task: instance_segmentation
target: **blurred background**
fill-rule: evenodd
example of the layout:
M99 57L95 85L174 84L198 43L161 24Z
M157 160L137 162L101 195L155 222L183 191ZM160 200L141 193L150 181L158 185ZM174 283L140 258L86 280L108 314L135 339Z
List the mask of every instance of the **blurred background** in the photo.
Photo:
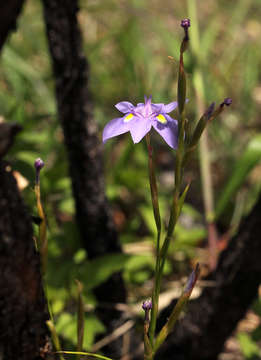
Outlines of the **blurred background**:
M211 165L209 172L219 235L219 250L223 249L232 234L236 232L242 216L249 212L257 199L261 183L261 81L261 52L260 48L261 26L261 9L259 0L215 1L197 1L197 9L193 8L190 1L130 0L82 0L80 4L79 21L83 37L85 54L90 65L90 85L94 116L101 133L105 124L119 114L113 105L120 101L142 102L144 95L152 95L153 101L166 103L176 100L177 77L180 42L183 36L179 20L187 16L193 19L191 29L191 50L185 53L185 65L188 75L188 94L187 117L192 123L198 119L199 112L214 101L219 105L226 96L233 99L233 105L209 126L207 151ZM106 173L106 189L125 254L88 261L86 251L81 248L74 219L74 206L62 131L57 120L53 78L45 33L41 3L28 0L19 21L17 32L12 34L3 49L0 61L0 97L1 121L15 121L24 127L8 157L16 173L19 185L32 214L36 214L34 194L34 160L40 156L46 163L41 179L42 195L49 223L49 243L48 292L56 321L57 330L66 344L72 347L76 341L75 302L76 292L75 277L83 282L85 301L89 306L86 315L87 334L84 349L91 349L96 335L103 332L104 328L93 312L96 302L91 290L116 271L122 270L128 290L129 304L135 306L151 294L154 264L153 247L156 231L152 214L147 173L147 156L145 144L133 145L128 133L108 142L104 148L104 162ZM185 173L185 182L192 180L191 188L178 225L165 269L163 292L167 292L176 284L181 284L196 260L206 265L203 271L208 272L207 235L204 210L204 193L201 189L200 163L207 161L201 151L201 155L196 154ZM159 137L152 135L159 181L160 201L163 219L167 220L169 200L173 185L174 154ZM237 352L247 358L257 354L261 331L257 314L261 314L261 300L250 311L249 325L238 332L234 340ZM199 33L196 38L197 21Z

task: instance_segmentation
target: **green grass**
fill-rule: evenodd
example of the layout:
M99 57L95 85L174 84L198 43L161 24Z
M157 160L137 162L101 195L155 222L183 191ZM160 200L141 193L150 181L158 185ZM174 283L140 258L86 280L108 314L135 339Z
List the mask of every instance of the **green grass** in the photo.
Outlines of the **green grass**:
M27 2L18 24L18 31L11 35L2 52L0 71L0 114L7 121L16 121L25 128L8 157L14 169L22 173L31 184L22 192L32 212L36 213L33 190L34 175L33 162L39 155L47 162L42 174L42 192L49 223L50 259L50 269L56 268L57 278L54 285L50 284L50 296L58 315L72 313L75 307L69 299L75 297L72 275L78 276L80 271L75 256L80 250L80 242L77 238L77 228L73 222L74 206L62 133L57 118L50 59L45 36L42 10L38 2ZM212 0L207 2L197 2L200 30L200 62L203 72L207 103L214 101L218 103L228 96L233 99L233 106L209 127L210 150L215 197L222 221L227 227L240 206L242 215L252 207L259 192L261 175L260 164L257 152L249 167L241 156L252 145L253 137L260 147L260 124L261 90L260 83L261 61L260 40L261 32L259 0L241 0L237 2L217 1ZM143 96L152 94L154 102L169 102L176 99L178 53L182 32L179 19L187 16L187 10L183 2L164 1L164 7L161 0L147 1L86 1L82 0L79 18L84 40L84 50L90 64L90 87L93 98L95 118L101 131L106 122L118 115L114 106L118 101L127 100L137 103L143 101ZM128 134L112 141L105 146L107 193L121 221L119 226L123 242L153 241L154 232L151 224L149 191L146 172L146 148L141 144L134 147ZM187 172L188 179L193 174L194 184L188 197L191 210L183 213L183 221L176 233L175 251L182 253L181 259L192 257L198 243L204 237L203 218L197 215L201 211L202 197L199 190L199 172L196 156ZM170 197L170 188L165 180L172 175L174 156L155 135L153 139L156 150L156 158L162 175L159 189L161 204ZM150 261L138 261L133 254L133 268L123 258L121 267L125 268L125 278L132 289L137 283L149 281L152 273ZM185 65L188 72L189 89L188 118L195 120L196 103L192 85L192 75L196 65L194 58L187 52L185 58ZM108 276L108 259L101 266L99 282ZM170 254L168 277L173 271L173 254ZM242 192L246 193L241 202L236 200ZM102 328L98 323L90 336ZM86 301L96 304L91 294ZM190 235L187 223L192 224ZM73 335L68 343L75 343ZM136 274L140 268L141 278ZM68 273L72 274L69 282ZM71 322L75 321L71 314Z

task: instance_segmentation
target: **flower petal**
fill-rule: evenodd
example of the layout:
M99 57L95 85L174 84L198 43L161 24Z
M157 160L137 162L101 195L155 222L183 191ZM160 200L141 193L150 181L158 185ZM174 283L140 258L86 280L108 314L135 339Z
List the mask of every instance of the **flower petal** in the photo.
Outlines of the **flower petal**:
M115 106L120 112L125 113L131 112L133 110L134 106L133 104L127 101L124 101L117 103Z
M108 139L122 134L128 132L130 128L130 123L133 121L125 122L123 121L125 117L120 117L122 118L116 118L110 121L105 127L103 131L103 143L105 143Z
M166 124L163 124L156 120L154 120L152 125L156 131L160 134L169 146L174 149L177 149L178 143L178 124L177 120L173 119L168 115L164 113L164 117L168 120Z
M168 113L172 111L177 107L178 103L175 101L166 105L162 103L160 103L152 104L152 107L153 111L163 113Z
M175 102L172 102L166 105L164 105L164 111L165 113L169 113L174 110L177 106L178 105L177 101L173 101Z
M165 112L164 110L164 106L166 106L162 103L153 104L155 103L151 104L152 110L157 113L161 113Z
M130 132L134 143L136 143L140 142L143 137L150 131L152 123L150 118L145 118L143 119L136 117L135 120L130 122Z

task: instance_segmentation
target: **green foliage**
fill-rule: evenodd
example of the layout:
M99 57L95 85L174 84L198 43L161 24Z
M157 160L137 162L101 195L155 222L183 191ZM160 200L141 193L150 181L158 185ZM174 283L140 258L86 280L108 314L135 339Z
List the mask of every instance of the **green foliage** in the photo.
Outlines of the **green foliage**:
M1 115L7 121L16 121L24 127L8 157L14 169L19 172L30 182L23 193L32 214L36 214L34 194L34 161L39 155L46 163L41 180L42 197L48 219L49 234L48 294L59 334L71 344L76 344L75 300L76 296L74 279L78 278L84 285L85 303L95 306L96 302L91 289L107 279L113 273L122 269L127 283L132 290L150 280L153 272L153 250L145 254L118 255L112 254L90 261L82 245L73 219L74 206L62 133L57 117L49 54L46 44L42 11L39 2L28 2L19 20L18 31L12 35L2 51L0 71L0 103ZM225 213L228 220L238 211L239 202L230 208L230 203L244 187L245 199L242 212L248 211L256 199L260 188L260 128L259 117L261 102L261 89L259 83L261 72L261 54L259 46L261 31L260 21L261 11L258 0L239 0L236 5L232 2L209 0L206 5L198 1L201 37L200 46L200 59L204 73L207 102L222 102L224 94L234 99L232 108L209 127L209 133L213 174L217 199L216 207L218 216ZM176 99L176 90L179 42L182 31L179 27L179 22L186 12L184 2L165 1L162 8L162 1L137 1L99 0L86 2L82 0L79 18L83 34L85 52L90 64L90 84L94 106L94 116L101 130L105 123L119 114L113 105L122 100L141 102L144 94L152 94L154 102L166 102ZM123 219L119 226L122 243L154 243L156 231L151 207L147 174L147 158L146 147L141 144L134 146L127 134L107 144L104 150L107 186L107 194L116 213ZM181 220L177 227L165 267L165 275L172 276L175 263L175 252L181 252L185 259L194 256L196 247L204 240L206 233L199 205L201 197L200 192L190 190L188 202L184 205ZM174 157L156 135L152 140L158 172L160 176L159 189L160 205L164 227L170 207L163 208L163 204L171 199L171 188L173 181ZM90 348L95 335L104 329L92 312L85 314L87 334L84 348ZM195 97L191 88L191 79L189 74L187 81L189 94L188 117L194 121L195 109ZM187 175L189 179L193 170L195 187L199 186L198 166L195 158L191 163ZM244 347L250 347L244 353L246 357L256 353L250 339L243 336L240 341ZM195 69L195 59L186 51L185 68L190 74ZM169 54L175 60L168 60Z
M56 329L59 334L71 344L75 346L77 345L77 321L76 316L71 314L72 313L64 312L59 316L56 326ZM97 317L92 314L85 314L85 324L86 330L84 335L83 349L90 349L94 341L96 335L100 334L100 333L104 332L104 328L101 322L97 318Z
M204 239L206 235L206 231L202 225L196 221L202 217L200 215L191 205L185 204L181 216L181 220L176 226L174 236L174 241L171 245L170 251L173 255L177 251L181 251L188 255L193 255L195 247L200 241ZM140 208L141 214L150 232L150 239L154 241L156 234L156 230L155 223L153 217L153 211L151 207L150 202ZM169 210L163 207L163 200L166 205L166 199L161 198L160 202L162 213L163 218L166 219ZM184 223L188 220L190 224L189 229Z
M241 349L245 358L245 359L256 360L260 359L261 357L260 349L258 346L250 336L245 333L242 333L238 334L238 339L240 343Z
M242 185L246 180L249 174L253 169L261 160L261 134L257 134L248 143L246 148L236 163L228 182L226 183L225 188L221 190L221 195L218 200L216 210L216 217L218 218L226 209L226 208L233 198L235 194Z
M112 254L108 255L102 256L88 262L86 260L82 265L82 266L79 270L79 276L81 280L85 285L86 289L92 289L100 284L104 282L114 273L119 271L123 269L124 265L128 259L128 255L122 254Z
M259 345L261 340L261 325L259 324L250 334L243 332L242 332L238 334L238 338L241 350L246 359L254 360L258 360L261 359L261 350ZM253 310L255 314L259 317L261 316L261 299L259 296L259 299L254 303Z

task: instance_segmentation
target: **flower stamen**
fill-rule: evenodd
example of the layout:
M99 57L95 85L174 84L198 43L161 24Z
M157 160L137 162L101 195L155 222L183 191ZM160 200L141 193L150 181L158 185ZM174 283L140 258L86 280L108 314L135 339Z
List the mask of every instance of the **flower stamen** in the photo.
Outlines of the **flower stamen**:
M126 123L130 121L130 120L135 116L131 113L127 115L123 121Z
M156 118L160 123L165 124L167 123L167 120L164 115L160 114L157 116L156 117Z

